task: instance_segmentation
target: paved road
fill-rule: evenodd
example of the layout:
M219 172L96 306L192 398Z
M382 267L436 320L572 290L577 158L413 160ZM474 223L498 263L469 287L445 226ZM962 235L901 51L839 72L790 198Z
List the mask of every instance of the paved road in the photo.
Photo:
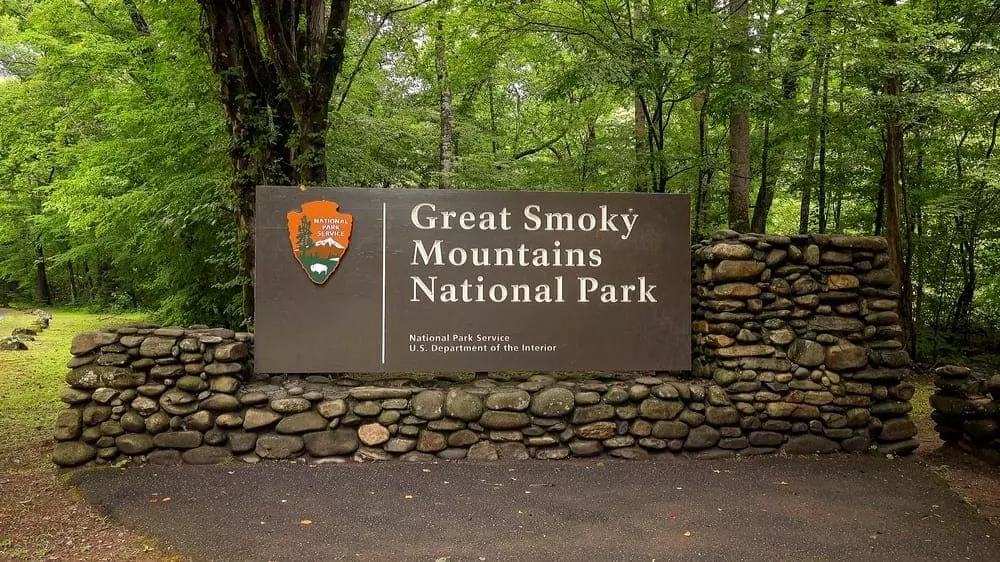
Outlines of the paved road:
M1000 530L985 523L938 478L915 461L853 456L821 458L755 458L743 460L630 462L626 461L412 464L403 462L309 466L304 464L267 463L256 466L170 467L155 466L77 471L72 478L88 500L125 525L160 540L161 544L194 560L491 560L803 560L1000 560Z

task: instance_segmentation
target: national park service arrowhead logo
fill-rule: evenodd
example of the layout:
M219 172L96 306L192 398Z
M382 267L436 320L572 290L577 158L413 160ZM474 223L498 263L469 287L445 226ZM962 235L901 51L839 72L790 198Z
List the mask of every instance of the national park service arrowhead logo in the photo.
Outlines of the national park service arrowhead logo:
M290 211L287 215L289 237L293 253L311 281L318 285L324 284L335 271L348 248L353 225L353 216L339 211L339 204L330 201L321 200L304 203L300 210Z

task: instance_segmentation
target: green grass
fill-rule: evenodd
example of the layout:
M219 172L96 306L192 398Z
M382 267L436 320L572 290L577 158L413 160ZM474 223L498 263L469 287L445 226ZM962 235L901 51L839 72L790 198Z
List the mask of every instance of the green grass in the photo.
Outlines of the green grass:
M912 409L911 414L911 418L915 420L921 419L929 419L932 411L929 401L931 396L935 390L935 386L930 377L922 376L918 377L913 377L911 380L915 387L915 393L911 401Z
M97 314L70 309L49 309L53 316L50 328L39 333L35 341L28 341L29 351L0 351L0 419L18 429L39 429L52 427L56 413L64 406L59 399L59 394L65 387L66 362L70 359L69 348L74 335L103 327L116 326L131 322L147 320L142 314ZM26 325L34 319L33 315L5 308L4 318L0 319L0 337L9 335L12 329Z

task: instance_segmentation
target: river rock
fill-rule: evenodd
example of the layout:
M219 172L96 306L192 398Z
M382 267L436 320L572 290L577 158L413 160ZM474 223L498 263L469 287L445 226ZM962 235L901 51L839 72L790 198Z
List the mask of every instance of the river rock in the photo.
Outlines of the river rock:
M154 446L153 439L150 435L142 433L130 433L118 436L115 440L115 444L123 454L132 456L144 454L152 450Z
M379 445L389 440L390 436L389 430L383 425L376 423L369 423L360 426L358 429L358 436L362 443L369 446Z
M444 416L445 393L435 390L426 390L418 393L411 398L411 406L414 416L427 420L437 420Z
M574 393L568 389L560 387L550 387L534 394L530 404L531 413L537 416L551 418L560 417L568 414L574 409L575 403Z
M156 447L161 448L190 449L201 445L202 441L202 434L197 431L184 430L186 431L179 431L160 433L153 437L153 443Z
M302 452L304 448L304 444L303 439L297 436L287 435L263 435L258 438L256 442L255 452L260 458L269 459L284 459L296 456Z
M94 459L97 455L97 448L78 441L64 441L56 444L53 450L52 457L52 461L56 464L62 467L71 467L80 465Z
M487 396L485 403L486 407L491 410L504 410L519 411L526 410L529 406L531 397L526 391L518 389L508 389L494 392Z
M309 411L291 415L280 420L276 427L277 434L295 434L318 431L326 428L329 423L326 419L316 412Z

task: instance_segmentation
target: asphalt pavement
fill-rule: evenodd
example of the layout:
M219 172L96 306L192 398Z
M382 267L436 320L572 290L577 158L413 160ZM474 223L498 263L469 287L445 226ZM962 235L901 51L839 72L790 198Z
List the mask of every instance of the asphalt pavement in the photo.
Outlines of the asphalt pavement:
M70 479L100 511L191 560L647 560L1000 560L1000 531L983 520L933 473L916 460L836 455L823 457L766 457L712 461L676 459L649 461L563 461L328 464L317 466L291 462L174 467L152 466L79 470Z

